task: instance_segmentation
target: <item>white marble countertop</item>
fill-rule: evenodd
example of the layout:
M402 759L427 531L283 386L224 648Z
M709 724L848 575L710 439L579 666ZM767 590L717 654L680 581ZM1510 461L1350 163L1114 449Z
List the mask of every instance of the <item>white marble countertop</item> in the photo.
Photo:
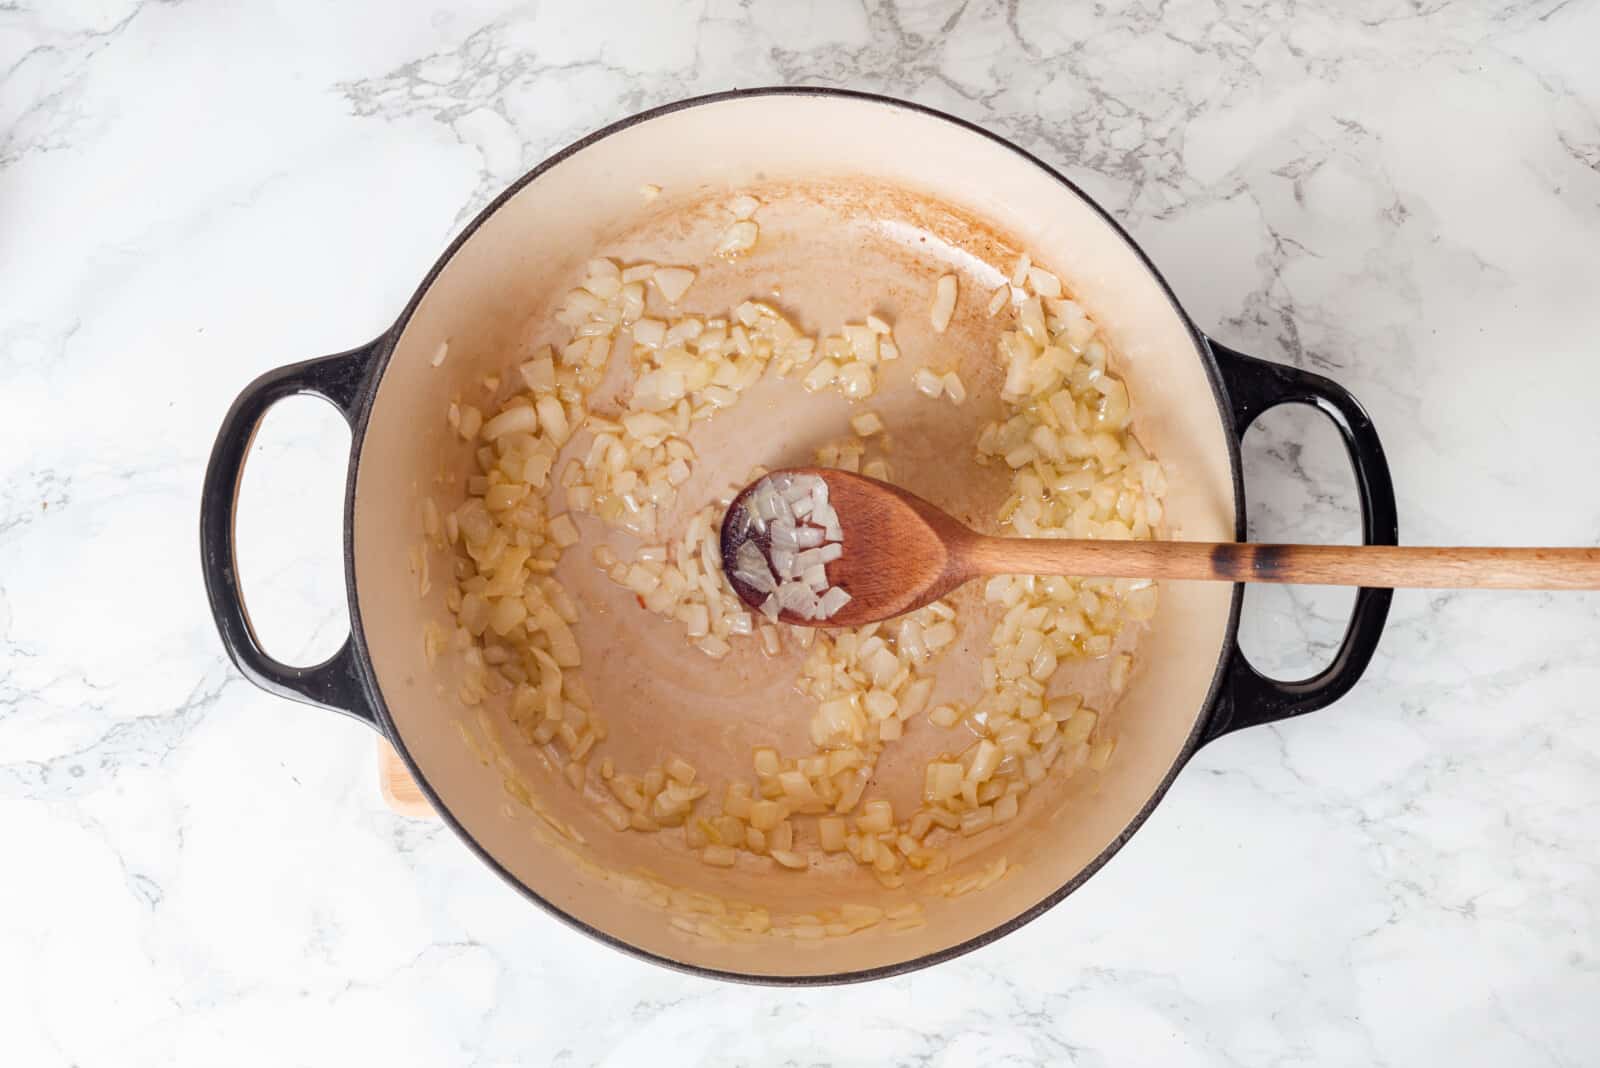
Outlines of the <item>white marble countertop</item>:
M628 112L685 95L761 83L843 84L906 96L971 119L1060 165L1129 226L1202 326L1248 352L1332 374L1369 405L1389 451L1408 542L1597 544L1600 362L1600 4L1588 1L1251 5L1172 0L1123 16L1036 0L608 5L287 0L275 5L23 0L0 5L0 838L0 1061L12 1065L611 1064L1197 1064L1579 1065L1600 1050L1600 605L1596 595L1400 593L1377 659L1354 694L1316 716L1232 736L1202 751L1133 842L1077 895L1020 934L947 966L866 987L789 991L718 985L643 965L570 932L497 882L443 828L392 816L377 799L370 732L355 723L258 693L223 658L196 566L196 514L202 468L223 409L260 370L367 340L388 324L451 234L488 198L557 146ZM344 632L337 528L346 434L332 410L306 399L282 406L260 436L239 521L253 610L273 648L306 661L335 649ZM1281 411L1248 439L1252 532L1258 538L1351 538L1352 483L1331 428ZM1335 646L1348 596L1288 590L1248 598L1247 645L1264 665L1302 670Z

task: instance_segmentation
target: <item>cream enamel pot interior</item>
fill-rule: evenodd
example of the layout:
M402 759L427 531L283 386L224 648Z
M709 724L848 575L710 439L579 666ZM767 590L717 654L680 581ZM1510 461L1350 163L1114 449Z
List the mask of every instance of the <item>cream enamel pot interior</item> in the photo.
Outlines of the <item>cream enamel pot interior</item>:
M991 487L960 474L977 425L999 409L987 296L1022 249L1056 271L1102 326L1133 396L1137 436L1169 469L1168 525L1173 538L1225 541L1245 536L1238 442L1254 416L1278 403L1308 403L1327 413L1345 438L1356 470L1367 543L1396 543L1394 496L1378 440L1360 404L1330 380L1245 357L1201 336L1132 240L1082 192L1027 153L964 122L911 104L853 93L804 89L743 91L692 100L639 115L593 135L541 164L485 209L442 256L393 327L366 346L272 371L248 386L226 417L207 470L201 524L204 576L222 639L240 671L265 690L353 715L388 737L440 814L485 862L547 910L617 947L670 966L727 978L802 983L848 981L902 972L960 954L1017 927L1073 891L1130 837L1198 746L1233 729L1313 711L1355 684L1374 651L1389 607L1389 591L1361 590L1341 651L1324 673L1299 683L1269 681L1250 668L1235 643L1241 588L1217 583L1169 583L1139 648L1139 670L1112 715L1119 746L1109 767L1031 795L1018 820L956 847L954 872L1004 854L1017 869L983 892L925 902L926 925L894 935L878 928L810 945L774 938L727 944L681 934L661 908L625 895L602 872L647 868L671 884L798 914L849 900L880 905L902 899L853 867L791 875L754 863L716 870L648 835L617 834L528 752L518 752L543 804L584 832L584 865L552 844L534 815L514 805L458 734L450 657L430 669L421 654L424 623L447 620L441 582L422 600L407 556L419 542L422 494L456 504L469 452L444 423L445 408L540 339L549 309L596 254L705 265L720 204L736 191L755 190L762 201L762 241L747 259L706 269L693 294L707 310L776 288L812 331L885 307L904 325L902 365L869 403L894 427L896 481L956 512L981 513ZM267 407L298 392L324 396L353 426L345 516L345 554L352 635L330 661L304 669L277 663L255 641L241 598L233 551L233 507L247 447ZM800 744L806 715L780 674L735 658L709 669L672 629L639 611L590 564L590 540L608 536L595 520L557 571L585 612L578 629L586 680L626 755L648 762L681 751L705 774L747 764L752 743ZM757 464L808 462L816 442L845 432L849 409L835 393L781 404L766 382L708 425L691 491L706 499ZM958 362L974 396L962 409L918 400L905 380L919 363L946 369ZM933 278L948 270L961 276L965 312L942 338L925 325ZM978 654L964 636L945 686L971 679ZM447 338L450 357L436 368L430 358Z

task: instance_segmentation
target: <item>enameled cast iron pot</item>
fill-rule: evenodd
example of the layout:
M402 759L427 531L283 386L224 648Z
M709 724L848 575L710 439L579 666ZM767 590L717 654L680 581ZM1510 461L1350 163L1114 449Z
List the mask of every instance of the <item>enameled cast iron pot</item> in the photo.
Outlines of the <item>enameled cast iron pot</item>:
M508 813L501 785L458 738L450 665L426 669L421 652L424 622L446 619L440 583L422 600L407 557L418 542L421 494L453 506L446 471L464 471L470 457L444 425L444 406L524 353L555 300L594 254L702 263L730 192L756 188L763 201L762 242L747 263L704 271L695 293L714 303L774 287L825 329L874 309L861 302L884 299L902 324L903 377L920 361L946 368L956 356L975 393L967 406L934 405L888 379L873 403L897 430L896 477L949 507L952 450L969 450L974 427L994 411L993 330L981 307L1020 249L1053 267L1101 325L1134 398L1136 433L1169 469L1168 521L1172 537L1222 541L1246 536L1239 441L1254 418L1279 403L1311 404L1334 421L1354 463L1367 544L1396 544L1396 501L1379 441L1362 406L1331 380L1244 356L1201 335L1131 238L1080 190L1028 153L972 125L916 105L864 94L812 89L764 89L706 96L642 113L588 137L538 166L486 208L439 259L392 328L358 349L277 369L252 382L225 417L208 468L200 517L204 573L216 623L233 662L261 688L362 719L390 740L438 812L484 862L550 912L610 944L663 964L723 978L796 983L850 981L895 974L956 956L1017 928L1075 890L1135 832L1195 750L1227 732L1316 710L1345 694L1370 662L1388 612L1390 591L1361 589L1340 652L1325 672L1297 683L1266 679L1248 664L1235 641L1242 588L1216 583L1169 583L1138 655L1139 670L1113 716L1119 747L1109 768L1030 795L1021 819L971 841L955 872L1004 854L1018 868L987 891L926 903L926 926L894 936L876 929L811 946L777 939L730 945L681 936L658 907L627 897L529 832L538 819ZM307 392L331 401L353 428L343 535L352 634L336 656L311 668L285 666L262 650L245 615L234 558L233 506L247 449L263 414L279 399ZM639 764L688 748L698 768L747 767L750 744L805 729L777 681L693 664L680 635L653 632L592 567L586 543L564 556L559 574L588 612L580 629L588 684ZM618 871L644 866L674 884L802 913L845 900L884 904L890 895L857 870L786 877L764 869L712 870L644 835L610 833L559 779L537 767L553 810L585 831L595 864ZM722 441L700 444L702 464L732 482L756 463L808 462L810 446L843 423L843 400L835 395L781 411L758 399L742 400ZM924 324L933 277L946 270L962 276L963 311L948 335L936 339ZM438 368L429 359L446 338L451 356Z

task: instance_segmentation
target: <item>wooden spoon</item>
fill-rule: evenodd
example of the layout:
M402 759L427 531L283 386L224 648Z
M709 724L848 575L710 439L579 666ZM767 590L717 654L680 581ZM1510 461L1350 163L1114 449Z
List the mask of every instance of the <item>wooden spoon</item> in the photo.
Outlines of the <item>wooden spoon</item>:
M980 535L926 501L902 489L862 475L821 467L798 467L771 474L812 475L824 479L843 534L843 555L826 566L829 585L842 587L852 599L827 620L807 620L786 610L780 617L786 623L822 626L855 626L896 616L923 606L971 579L1004 574L1051 574L1079 576L1382 587L1534 589L1600 589L1600 548L1402 547L1002 538ZM737 494L725 515L721 536L724 567L738 595L758 610L766 595L733 577L747 499L757 482Z

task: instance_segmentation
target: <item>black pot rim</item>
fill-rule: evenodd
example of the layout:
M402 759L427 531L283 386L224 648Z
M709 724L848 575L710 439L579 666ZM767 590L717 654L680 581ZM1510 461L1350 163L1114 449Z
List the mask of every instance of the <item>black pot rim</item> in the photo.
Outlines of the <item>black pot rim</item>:
M641 123L685 109L739 99L785 96L851 99L895 108L948 122L1013 152L1085 202L1127 243L1160 288L1187 331L1202 362L1223 426L1230 426L1228 394L1208 340L1189 317L1166 280L1134 239L1097 201L1053 167L1011 141L962 118L920 104L870 92L829 87L773 86L736 89L686 98L628 116L591 133L541 161L483 208L436 260L393 325L386 332L356 403L358 415L352 429L344 518L344 556L351 635L358 669L379 725L435 811L476 857L517 891L563 923L633 957L693 976L756 985L801 987L851 984L902 975L963 956L1023 927L1063 900L1102 868L1143 825L1202 742L1222 688L1239 623L1243 591L1237 584L1232 594L1222 654L1190 734L1164 778L1124 829L1092 860L1061 887L1014 917L958 944L908 960L856 971L807 975L775 975L710 968L675 960L629 943L570 914L526 885L473 837L448 809L421 771L392 720L373 669L360 614L353 541L356 476L376 393L397 342L426 292L463 244L514 195L554 166L603 139ZM1235 498L1235 538L1244 540L1246 526L1241 454L1235 434L1225 433Z

